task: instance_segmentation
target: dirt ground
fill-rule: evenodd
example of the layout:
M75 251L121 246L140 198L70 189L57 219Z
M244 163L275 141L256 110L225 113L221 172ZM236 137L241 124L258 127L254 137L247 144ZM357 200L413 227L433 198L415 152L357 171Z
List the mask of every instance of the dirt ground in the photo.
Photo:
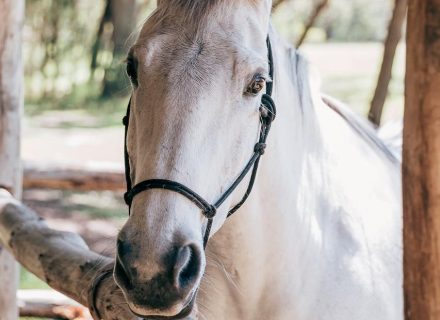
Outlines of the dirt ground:
M83 193L67 193L58 191L36 190L26 190L23 195L24 203L35 211L47 221L48 225L54 229L79 233L85 240L92 250L107 256L114 256L115 240L118 231L124 222L125 207L120 196L112 193L94 193L90 196ZM80 203L85 199L88 203L97 199L100 203L96 207L89 204ZM106 202L101 208L102 202ZM113 204L113 208L108 207Z
M123 168L123 127L95 128L64 127L67 120L76 124L87 124L91 119L80 112L51 112L25 121L23 125L22 156L25 163L40 164L45 166L56 165L64 165L77 167L85 165L94 167ZM26 190L23 195L24 202L47 220L49 225L57 229L80 233L92 249L98 252L112 255L114 251L114 240L118 230L124 222L126 214L126 208L122 199L122 194L117 194L110 192L98 192L80 193L40 190Z

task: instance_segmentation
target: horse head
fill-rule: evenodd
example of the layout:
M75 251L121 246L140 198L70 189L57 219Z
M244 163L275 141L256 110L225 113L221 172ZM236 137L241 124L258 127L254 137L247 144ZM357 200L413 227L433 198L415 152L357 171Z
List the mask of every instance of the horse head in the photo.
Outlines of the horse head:
M214 203L236 180L251 156L262 151L253 149L261 136L261 99L270 80L266 41L268 32L271 0L160 0L155 12L145 23L135 44L131 49L127 61L127 72L134 86L127 121L126 145L130 184L137 185L145 181L159 181L154 187L145 187L129 197L130 217L118 235L115 279L121 288L132 311L142 317L167 318L183 318L192 312L206 263L203 238L209 225L206 215L190 196L192 191L210 203ZM212 221L212 235L223 225L231 208L242 199L250 179L249 175L215 211L215 217ZM185 196L177 190L179 186L186 186L191 192ZM172 189L168 184L161 189L160 181L175 181Z

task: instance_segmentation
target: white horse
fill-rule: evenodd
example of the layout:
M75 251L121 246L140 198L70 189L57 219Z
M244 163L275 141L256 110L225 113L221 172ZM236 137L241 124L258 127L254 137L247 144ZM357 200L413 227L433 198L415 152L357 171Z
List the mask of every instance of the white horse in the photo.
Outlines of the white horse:
M231 219L226 219L227 211L242 199L249 181L249 175L217 211L206 251L203 250L203 236L207 223L205 216L187 197L167 189L154 189L138 193L132 202L130 218L119 234L115 279L122 289L132 312L153 319L171 319L248 320L263 319L304 320L403 320L400 163L369 126L339 103L321 95L317 86L309 77L307 62L298 52L280 40L270 26L271 0L159 0L157 10L146 22L128 58L128 72L134 84L126 143L131 167L130 177L134 184L150 179L167 179L181 183L211 202L215 201L237 177L252 154L260 126L260 102L269 74L266 41L268 33L272 44L274 68L273 97L278 110L252 193L242 208Z

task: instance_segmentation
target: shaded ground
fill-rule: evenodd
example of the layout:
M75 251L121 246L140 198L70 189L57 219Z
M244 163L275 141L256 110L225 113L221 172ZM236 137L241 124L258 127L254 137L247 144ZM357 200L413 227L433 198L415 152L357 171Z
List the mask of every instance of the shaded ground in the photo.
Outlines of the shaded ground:
M57 191L39 190L26 190L23 196L25 204L30 207L43 217L51 227L59 230L75 232L80 234L84 238L91 249L104 255L113 256L115 243L115 238L119 228L121 227L125 220L127 215L127 210L121 195L110 192L100 192L78 193Z

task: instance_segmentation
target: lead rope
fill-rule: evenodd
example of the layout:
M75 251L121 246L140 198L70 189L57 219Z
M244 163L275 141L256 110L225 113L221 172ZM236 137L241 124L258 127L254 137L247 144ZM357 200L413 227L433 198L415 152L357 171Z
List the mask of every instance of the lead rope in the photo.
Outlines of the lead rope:
M123 119L123 123L125 127L124 159L125 161L125 174L127 187L127 191L124 195L125 202L129 207L129 215L133 198L140 193L152 189L163 189L176 192L184 196L191 201L202 210L203 215L207 218L207 223L203 239L203 244L205 249L208 242L212 227L213 221L218 209L234 191L252 169L252 172L248 187L241 201L228 211L227 217L232 216L245 202L248 198L253 188L256 178L259 162L261 157L265 151L267 137L271 128L271 124L274 120L276 115L276 106L271 96L273 88L273 75L274 71L272 50L269 36L266 40L268 51L269 74L271 79L266 84L266 93L262 95L260 110L260 123L261 123L259 140L254 147L254 153L238 177L226 191L222 195L216 203L212 205L191 189L177 182L164 179L154 179L143 181L132 187L131 175L131 171L127 146L127 140L130 114L131 104L131 97L128 106L126 115Z

